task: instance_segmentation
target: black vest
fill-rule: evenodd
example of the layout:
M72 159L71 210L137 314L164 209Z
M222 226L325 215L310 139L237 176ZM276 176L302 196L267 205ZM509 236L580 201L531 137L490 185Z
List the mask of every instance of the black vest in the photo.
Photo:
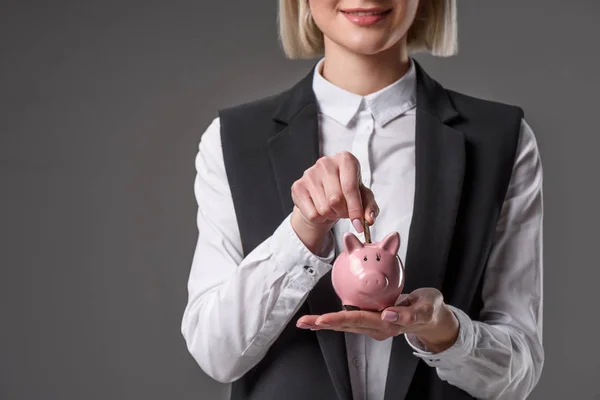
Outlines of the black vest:
M435 287L442 291L446 302L461 309L477 321L482 306L481 285L495 229L511 175L523 113L520 108L474 98L445 89L433 79L417 64L416 152L416 190L407 254L405 294L421 287ZM220 111L221 135L224 159L245 255L270 236L292 209L291 186L319 158L318 109L312 86L313 69L310 73L290 89L274 96ZM297 329L295 324L299 316L339 311L341 306L327 274L321 279L262 360L244 376L232 384L231 399L290 400L352 400L352 395L343 333L325 330L315 331ZM416 358L402 335L394 338L385 389L385 400L416 399L471 399L467 393L439 379L435 370Z

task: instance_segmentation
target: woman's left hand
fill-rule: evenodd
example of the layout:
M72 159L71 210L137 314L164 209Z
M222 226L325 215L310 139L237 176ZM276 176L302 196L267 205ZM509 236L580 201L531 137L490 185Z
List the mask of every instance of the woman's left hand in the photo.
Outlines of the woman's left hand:
M400 334L409 333L415 334L419 341L424 344L427 350L434 353L438 353L451 347L457 339L459 330L459 323L451 309L444 303L442 294L439 290L432 288L420 288L409 294L401 296L396 306L389 307L381 312L361 311L343 311L321 315L305 315L298 320L297 324L299 328L316 330L325 329L363 334L381 341Z

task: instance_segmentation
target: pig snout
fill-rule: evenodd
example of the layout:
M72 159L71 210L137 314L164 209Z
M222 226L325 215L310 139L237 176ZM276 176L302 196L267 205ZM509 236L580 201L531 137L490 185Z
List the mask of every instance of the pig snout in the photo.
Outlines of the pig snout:
M383 273L376 271L367 271L360 279L362 290L367 293L376 292L380 291L384 289L388 286L389 282L385 275Z

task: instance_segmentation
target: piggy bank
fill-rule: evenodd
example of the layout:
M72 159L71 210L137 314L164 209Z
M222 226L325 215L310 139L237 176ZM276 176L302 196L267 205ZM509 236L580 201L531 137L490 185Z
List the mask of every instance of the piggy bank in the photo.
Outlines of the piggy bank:
M398 232L393 232L387 235L381 242L369 243L362 243L352 232L348 232L343 235L344 251L337 256L332 268L332 284L345 310L359 310L379 311L394 305L402 291L404 284L404 267L397 253L400 246L400 236Z

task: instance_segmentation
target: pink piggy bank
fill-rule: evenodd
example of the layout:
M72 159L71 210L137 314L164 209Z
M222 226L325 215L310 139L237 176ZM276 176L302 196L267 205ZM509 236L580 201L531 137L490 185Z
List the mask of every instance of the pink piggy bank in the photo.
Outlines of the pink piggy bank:
M332 283L335 291L341 300L344 310L359 310L379 311L394 305L404 286L404 267L397 253L400 246L400 236L398 232L389 233L381 242L363 244L353 233L348 232L343 235L344 250L336 259L332 268Z

